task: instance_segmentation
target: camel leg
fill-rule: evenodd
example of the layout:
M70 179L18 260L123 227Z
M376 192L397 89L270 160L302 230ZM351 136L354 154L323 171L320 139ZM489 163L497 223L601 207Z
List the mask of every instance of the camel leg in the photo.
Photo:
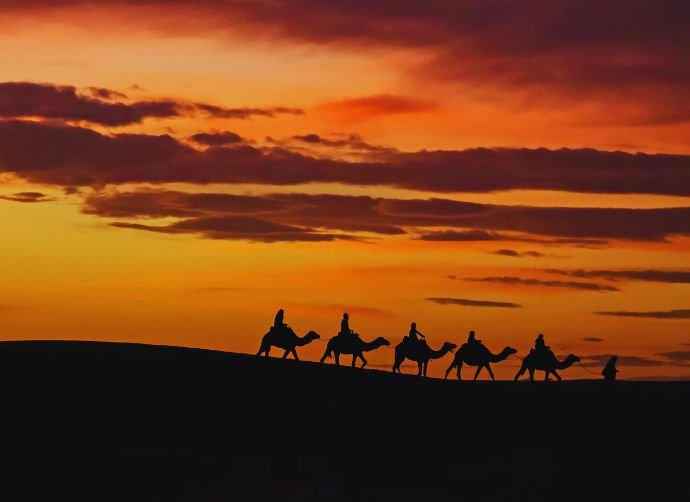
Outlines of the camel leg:
M284 355L283 353L282 359L286 359L288 355L290 352L289 350L285 350Z
M455 361L454 360L445 372L444 379L444 380L447 379L448 375L452 369L456 367L457 365Z
M359 358L362 360L362 364L361 368L364 368L367 364L368 363L366 359L364 358L363 354L358 354Z
M545 376L544 381L547 382L549 381L549 377L550 371L546 370L545 371Z
M534 374L535 370L532 368L528 368L530 380L532 383L534 380Z
M417 376L421 376L423 372L423 364L422 362L418 362L418 372Z
M292 348L290 352L293 356L295 360L299 361L299 358L295 349L296 348Z
M558 381L562 381L562 379L559 374L558 374L556 370L551 371L551 373L556 377Z
M489 373L492 380L493 381L495 381L495 378L492 370L489 364L486 365L487 370Z
M356 365L356 363L358 356L357 354L353 354L351 366L354 368Z
M461 371L463 364L461 360L457 365L457 370L456 372L458 381L461 381Z
M338 367L340 365L339 360L340 353L339 352L335 352L334 355L335 363Z
M477 369L474 376L473 381L476 381L483 367L484 366L480 364Z
M392 369L393 373L401 373L400 368L400 366L403 361L399 356L397 352L396 352L394 360L393 368Z
M526 369L527 369L525 364L523 362L517 374L515 375L514 380L517 381L518 381L521 376L525 373Z
M265 356L268 356L270 351L270 346L271 345L267 346L262 343L259 350L256 355L259 356L265 354Z
M427 375L428 361L425 361L423 365L423 376L426 377Z

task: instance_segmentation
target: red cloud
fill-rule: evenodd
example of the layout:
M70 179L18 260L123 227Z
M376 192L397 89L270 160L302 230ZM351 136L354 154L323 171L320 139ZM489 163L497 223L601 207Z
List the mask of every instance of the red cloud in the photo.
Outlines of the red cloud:
M344 115L356 120L360 120L378 116L428 112L437 108L436 104L407 97L387 94L377 95L346 99L324 103L320 107L328 112Z

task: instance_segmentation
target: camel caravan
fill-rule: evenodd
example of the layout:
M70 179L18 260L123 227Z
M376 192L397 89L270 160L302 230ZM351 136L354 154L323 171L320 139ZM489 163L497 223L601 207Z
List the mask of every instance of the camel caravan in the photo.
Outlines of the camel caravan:
M515 382L528 371L530 381L534 381L535 370L544 371L544 380L548 381L551 375L559 381L563 380L557 371L566 369L581 360L575 355L571 354L561 361L545 343L542 333L538 335L534 346L524 358L519 357L515 348L507 346L495 354L486 347L481 340L477 339L474 331L470 331L467 341L458 348L455 343L446 342L436 351L427 344L425 337L412 322L408 335L394 348L393 373L401 373L401 365L406 359L417 363L419 376L426 376L429 362L443 357L449 353L454 353L453 360L445 372L445 380L454 369L458 380L461 380L461 370L464 365L476 367L473 380L477 379L484 368L492 380L496 380L490 364L497 364L515 355L522 360L522 365L514 378ZM352 367L357 367L357 361L361 360L361 369L368 365L363 353L390 346L390 342L381 336L367 343L349 326L349 315L345 312L341 321L341 328L337 335L327 340L326 348L320 362L333 357L336 365L340 365L340 355L352 355ZM317 332L310 331L300 338L284 321L284 312L281 308L275 316L274 324L262 339L257 356L268 356L272 346L284 350L282 357L284 360L291 354L295 360L299 360L296 349L321 338Z

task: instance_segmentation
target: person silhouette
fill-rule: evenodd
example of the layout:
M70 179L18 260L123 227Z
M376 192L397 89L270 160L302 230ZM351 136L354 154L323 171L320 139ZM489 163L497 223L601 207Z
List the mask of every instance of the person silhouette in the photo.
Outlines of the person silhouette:
M545 344L544 338L543 334L540 333L536 339L535 341L535 345L534 350L537 352L545 353L546 352L551 348Z
M481 345L482 341L477 339L476 340L475 333L473 330L471 330L468 337L467 342L468 346L472 347L476 347L480 345Z
M617 357L618 356L614 355L608 361L602 371L602 375L604 376L604 380L612 382L616 380L616 374L619 371L616 369Z
M354 332L350 329L349 324L349 315L348 313L344 313L341 322L341 326L340 331L338 334L339 336L348 337L352 337L354 336Z
M281 307L275 315L273 327L276 330L280 330L283 328L284 324L284 311Z
M425 335L418 331L416 326L416 322L412 322L410 328L409 333L408 335L410 340L415 342L419 342L421 341L418 337L417 335L421 336L422 339L425 339Z

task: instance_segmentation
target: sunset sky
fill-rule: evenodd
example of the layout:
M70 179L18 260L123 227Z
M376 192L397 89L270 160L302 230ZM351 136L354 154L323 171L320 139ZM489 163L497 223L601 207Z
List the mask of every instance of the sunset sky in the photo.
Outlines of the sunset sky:
M596 372L610 354L619 354L620 378L690 378L690 5L687 1L493 0L226 0L103 1L0 0L0 306L0 338L5 339L62 339L128 341L254 352L280 306L299 335L315 329L324 339L336 334L344 310L364 340L384 336L396 345L414 320L434 348L446 341L461 343L472 328L494 353L509 344L524 356L540 331L560 358L574 352ZM391 367L393 352L382 348L368 357L372 366ZM298 351L303 359L318 360L326 346L318 341ZM498 378L511 378L519 361L514 358L495 367ZM591 378L582 367L562 372L565 378ZM450 356L429 366L436 377L451 363Z

